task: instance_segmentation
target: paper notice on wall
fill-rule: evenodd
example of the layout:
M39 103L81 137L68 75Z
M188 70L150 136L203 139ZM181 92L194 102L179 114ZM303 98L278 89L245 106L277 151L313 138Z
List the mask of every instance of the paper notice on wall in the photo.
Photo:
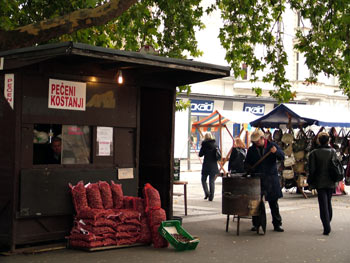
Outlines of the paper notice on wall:
M113 140L113 127L97 127L97 141L107 141L112 142Z
M110 156L111 154L111 142L109 141L99 141L98 144L98 155L101 156Z
M97 134L96 138L98 146L97 155L100 156L112 156L113 150L113 127L97 127Z
M4 95L5 97L12 109L14 108L14 74L5 74L4 92Z
M134 168L119 168L118 171L118 179L133 179L134 177Z

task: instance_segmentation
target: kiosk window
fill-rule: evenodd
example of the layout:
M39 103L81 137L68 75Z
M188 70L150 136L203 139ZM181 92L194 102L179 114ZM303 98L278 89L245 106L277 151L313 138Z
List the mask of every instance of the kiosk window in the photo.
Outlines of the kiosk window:
M90 126L62 125L62 164L86 164L90 163L91 158L90 157L91 148L90 147L91 141L91 137Z
M33 152L33 164L87 164L91 162L91 128L87 126L68 125L36 124L34 125Z

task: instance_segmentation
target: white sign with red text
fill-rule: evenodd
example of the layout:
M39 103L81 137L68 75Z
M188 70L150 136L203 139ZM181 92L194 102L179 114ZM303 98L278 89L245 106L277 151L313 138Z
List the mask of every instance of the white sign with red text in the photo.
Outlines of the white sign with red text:
M14 74L5 74L4 96L13 110L14 107Z
M49 82L48 108L60 109L73 110L78 110L85 111L86 101L86 83L80 82L75 82L63 80L54 79L50 79Z

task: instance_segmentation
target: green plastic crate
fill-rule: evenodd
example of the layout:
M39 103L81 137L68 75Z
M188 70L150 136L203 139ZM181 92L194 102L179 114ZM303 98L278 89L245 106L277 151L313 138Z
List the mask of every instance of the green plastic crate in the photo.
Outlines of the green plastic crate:
M199 239L196 239L189 234L189 233L185 231L178 220L170 220L166 221L163 221L158 229L158 231L175 249L179 251L188 250L194 250L197 246L199 242ZM172 234L179 234L189 239L191 241L187 242L183 242L179 241L172 236Z

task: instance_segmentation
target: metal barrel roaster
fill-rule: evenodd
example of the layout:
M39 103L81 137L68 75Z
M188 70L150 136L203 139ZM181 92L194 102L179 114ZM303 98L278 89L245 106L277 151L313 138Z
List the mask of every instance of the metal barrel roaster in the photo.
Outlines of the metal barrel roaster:
M259 216L259 203L261 199L260 176L249 177L249 176L243 178L242 174L231 174L230 177L223 177L222 186L222 214L242 216Z

